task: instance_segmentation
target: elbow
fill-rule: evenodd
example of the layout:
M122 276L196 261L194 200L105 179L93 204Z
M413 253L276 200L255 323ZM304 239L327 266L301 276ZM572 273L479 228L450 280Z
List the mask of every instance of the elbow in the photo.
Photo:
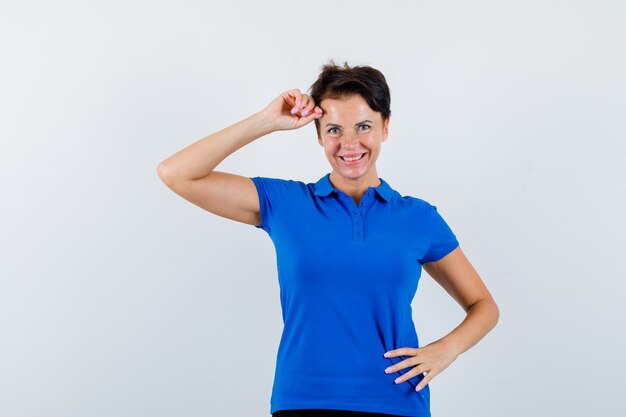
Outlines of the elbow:
M166 163L162 162L157 165L157 174L162 181L166 181L164 180L165 178L167 169L165 164Z
M497 324L499 320L500 316L500 310L497 304L492 299L493 311L493 326L494 328Z
M500 314L500 309L491 296L487 297L481 298L473 303L467 307L466 311L469 312L472 308L476 307L481 309L483 312L483 314L489 315L491 324L490 328L495 327L499 320Z
M172 172L171 167L169 167L167 163L165 161L160 163L157 167L157 174L163 183L168 184L172 182L172 176L173 176Z
M498 306L493 297L492 297L490 293L487 299L488 303L490 307L492 319L493 326L494 328L499 320L500 314L500 310Z

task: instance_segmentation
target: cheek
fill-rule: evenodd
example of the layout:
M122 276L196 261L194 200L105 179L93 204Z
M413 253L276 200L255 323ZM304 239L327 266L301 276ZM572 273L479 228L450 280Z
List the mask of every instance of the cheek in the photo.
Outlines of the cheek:
M327 138L325 145L325 148L327 153L333 153L337 151L339 147L337 142L332 140L328 140Z

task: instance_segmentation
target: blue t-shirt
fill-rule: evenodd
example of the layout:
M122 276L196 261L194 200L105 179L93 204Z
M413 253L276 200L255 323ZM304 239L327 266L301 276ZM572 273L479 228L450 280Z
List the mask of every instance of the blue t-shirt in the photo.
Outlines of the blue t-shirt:
M333 409L383 413L417 417L430 417L430 397L429 384L417 393L414 388L423 378L422 373L398 385L393 382L398 376L409 371L410 367L389 375L383 371L389 366L405 360L408 356L389 358L382 356L386 351L406 347L420 347L412 317L411 303L415 295L423 263L440 260L459 245L455 235L434 206L419 198L401 195L380 177L381 185L369 188L357 206L354 199L333 186L327 174L315 183L265 177L252 177L259 195L261 223L259 227L268 233L275 247L282 314L284 326L278 350L271 400L270 413L286 409Z

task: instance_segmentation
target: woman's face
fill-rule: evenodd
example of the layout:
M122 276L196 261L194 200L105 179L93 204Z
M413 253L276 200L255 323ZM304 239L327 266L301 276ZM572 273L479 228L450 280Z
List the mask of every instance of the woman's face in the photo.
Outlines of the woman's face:
M348 180L354 180L362 178L373 183L378 181L375 163L380 153L381 143L387 139L389 119L383 124L381 113L373 111L360 94L354 94L341 99L324 99L318 105L323 109L323 116L319 119L320 125L320 131L318 141L324 148L326 156L335 172ZM354 156L359 157L364 154L358 161L345 161L344 157Z

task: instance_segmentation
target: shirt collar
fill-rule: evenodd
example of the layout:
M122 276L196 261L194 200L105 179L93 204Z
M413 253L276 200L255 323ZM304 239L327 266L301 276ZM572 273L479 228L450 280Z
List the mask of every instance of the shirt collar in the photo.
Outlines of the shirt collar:
M325 196L329 195L333 191L337 191L337 188L333 187L329 179L330 173L327 173L315 183L315 194L319 196ZM381 184L377 187L369 187L376 191L385 201L389 201L393 194L393 190L385 180L379 177Z

